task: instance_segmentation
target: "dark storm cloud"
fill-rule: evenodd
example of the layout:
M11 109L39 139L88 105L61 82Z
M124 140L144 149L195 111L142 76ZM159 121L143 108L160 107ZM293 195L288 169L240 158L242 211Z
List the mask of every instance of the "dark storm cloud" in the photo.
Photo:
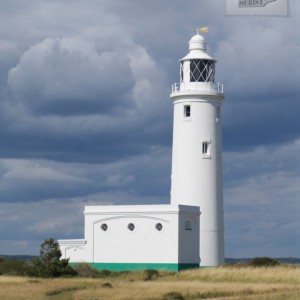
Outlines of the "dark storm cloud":
M224 141L223 146L225 151L239 151L262 145L278 145L284 143L290 143L299 138L300 119L298 117L300 109L300 104L297 96L295 92L288 92L284 95L270 92L272 93L259 95L257 100L253 98L241 99L235 96L232 97L233 102L224 105L224 124L223 131Z
M77 38L65 38L63 39L47 39L31 48L23 54L18 65L10 70L8 76L8 86L13 98L31 112L44 115L51 114L59 115L78 114L107 114L114 110L125 108L132 105L132 100L126 94L132 87L134 83L129 65L129 59L121 53L115 51L98 53L93 44Z
M104 157L108 154L131 155L144 152L150 144L171 144L171 106L168 100L169 86L173 81L177 81L178 65L176 61L187 53L187 38L179 19L194 7L195 3L188 4L183 10L170 10L170 3L144 2L139 5L135 2L125 5L104 1L97 6L101 15L106 12L104 21L108 24L114 22L120 26L109 27L104 30L94 31L96 23L90 19L95 12L75 1L66 18L73 24L75 17L82 18L88 17L87 24L87 32L81 29L82 37L48 38L32 46L22 55L19 63L10 69L7 82L11 93L10 105L20 106L19 112L14 120L13 129L9 134L12 147L6 149L6 156L13 157L13 150L25 128L28 142L23 149L27 149L25 157L47 158L73 161L77 159L84 161L90 160L94 152ZM224 103L224 149L233 150L256 146L265 143L280 143L286 140L291 141L297 134L295 121L285 122L286 119L294 119L295 110L293 105L284 106L284 116L280 114L276 134L269 131L274 125L274 119L284 105L278 94L287 96L286 92L293 91L297 96L297 69L293 63L299 50L288 32L291 27L286 19L282 28L278 28L279 20L257 23L253 19L246 22L244 18L234 22L223 15L222 7L212 3L204 2L202 10L214 11L210 19L199 10L205 21L220 25L212 27L212 38L209 42L209 47L216 45L215 55L219 61L217 65L217 76L225 85L226 99ZM91 123L85 116L90 114L119 115L113 122L119 124L119 128L104 119L93 124L101 133L94 129L83 131L79 126L86 122ZM46 115L82 115L83 119L50 120ZM58 0L55 5L45 4L43 14L47 8L47 16L53 16L56 9L65 6ZM165 27L157 22L150 24L147 20L158 8L157 20L162 20L164 14ZM55 19L60 23L63 32L75 32L74 28L67 28L58 14ZM30 6L21 6L20 10L30 10L34 21L38 13ZM95 140L108 141L91 148L90 143ZM224 30L224 36L219 34L222 23L229 31ZM72 136L72 132L82 132L84 137ZM142 23L143 11L148 11ZM289 97L290 101L297 103L294 97ZM289 58L282 60L282 53ZM196 13L189 22L193 23ZM263 122L270 117L271 122ZM124 112L127 116L124 124ZM219 37L218 43L213 39ZM40 133L35 129L41 127ZM175 23L171 17L177 18ZM48 24L44 20L43 27ZM269 105L261 104L268 101ZM39 115L38 120L33 114Z
M171 138L171 121L170 116L166 121L164 108L168 107L167 112L171 112L171 106L167 99L162 100L167 93L163 85L159 86L165 79L162 71L143 48L134 44L120 41L118 47L127 51L114 50L101 52L93 43L77 38L66 38L62 39L47 39L31 48L23 54L18 65L12 68L8 74L8 91L3 93L1 113L3 125L0 135L7 141L0 149L3 157L43 158L64 161L78 161L103 162L143 153L153 144L170 144ZM156 121L161 118L160 122Z
M255 19L243 19L239 22L239 26L229 32L219 41L215 55L218 59L217 68L217 75L224 84L226 97L223 108L224 149L230 151L244 150L261 145L277 145L283 143L289 143L299 138L299 120L297 116L300 106L298 99L300 91L298 80L300 73L297 62L300 55L300 49L295 38L296 34L296 19L276 19L272 21L266 20L259 22Z

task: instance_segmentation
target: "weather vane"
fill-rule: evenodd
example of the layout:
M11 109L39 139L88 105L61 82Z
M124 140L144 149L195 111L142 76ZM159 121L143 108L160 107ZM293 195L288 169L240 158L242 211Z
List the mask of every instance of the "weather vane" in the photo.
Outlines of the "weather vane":
M208 27L198 27L195 29L193 29L193 32L197 32L195 33L200 34L201 31L201 33L208 32Z

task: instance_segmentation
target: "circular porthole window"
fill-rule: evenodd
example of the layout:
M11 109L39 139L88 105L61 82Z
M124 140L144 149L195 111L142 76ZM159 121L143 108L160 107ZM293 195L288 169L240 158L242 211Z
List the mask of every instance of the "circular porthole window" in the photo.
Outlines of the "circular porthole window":
M155 228L159 231L161 231L163 227L161 223L157 223L155 226Z
M127 226L130 231L133 231L135 229L135 225L133 223L129 223L128 226Z
M101 228L103 231L107 231L108 227L107 224L103 223L101 226Z

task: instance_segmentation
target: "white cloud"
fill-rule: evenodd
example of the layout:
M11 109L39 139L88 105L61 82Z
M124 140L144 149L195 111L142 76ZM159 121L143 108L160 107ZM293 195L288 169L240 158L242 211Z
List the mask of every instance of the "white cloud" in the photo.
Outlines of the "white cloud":
M115 49L99 53L93 44L80 38L63 38L49 39L49 38L38 44L33 46L23 54L18 65L10 70L8 74L8 85L12 94L20 103L36 113L51 114L64 114L101 113L110 111L113 107L130 105L130 100L126 95L133 84L129 63L126 53L121 53Z
M222 78L227 90L231 92L242 94L247 98L251 95L264 95L280 90L287 93L291 90L299 89L297 79L300 75L296 62L300 54L300 47L295 40L291 38L290 32L296 30L290 22L281 22L283 23L275 27L271 22L259 22L253 23L249 28L249 23L241 21L234 31L231 31L223 40L219 41L217 50L215 55L218 57L218 78ZM268 102L272 99L261 99ZM239 101L243 101L242 97Z
M161 68L149 55L145 49L140 47L137 47L134 53L130 55L130 64L135 82L132 94L133 98L138 105L139 110L144 112L144 114L153 114L160 115L166 105L170 105L169 101L162 101L163 97L167 98L169 88L167 85L163 70Z
M7 160L0 160L1 168L8 170L1 176L2 182L7 180L14 181L20 181L18 180L27 181L50 181L59 182L63 183L70 182L77 184L82 183L86 183L85 178L77 176L73 173L68 172L68 170L55 168L55 166L50 164L45 161L34 161L22 160L11 159Z

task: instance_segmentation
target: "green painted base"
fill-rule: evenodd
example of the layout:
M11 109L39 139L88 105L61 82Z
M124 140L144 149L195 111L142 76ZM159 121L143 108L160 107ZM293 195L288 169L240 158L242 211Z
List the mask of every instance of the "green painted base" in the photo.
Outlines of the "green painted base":
M174 271L179 272L177 271L188 269L199 268L199 264L181 264L161 263L86 263L88 264L93 268L97 270L123 271L132 271L143 270L152 269L159 270ZM69 263L72 265L76 265L78 263Z

